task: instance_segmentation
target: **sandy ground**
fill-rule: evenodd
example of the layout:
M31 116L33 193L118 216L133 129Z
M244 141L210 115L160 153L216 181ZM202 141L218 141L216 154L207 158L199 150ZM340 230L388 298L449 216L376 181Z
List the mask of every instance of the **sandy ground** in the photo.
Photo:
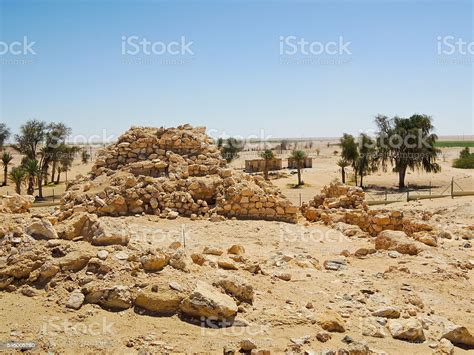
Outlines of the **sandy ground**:
M126 217L127 225L141 237L149 232L153 234L153 245L165 247L174 241L182 241L183 229L186 236L186 248L188 252L200 251L206 246L226 248L233 244L245 245L247 258L256 261L271 273L276 270L291 273L292 281L285 281L264 275L252 275L243 270L227 271L246 278L256 290L256 298L252 306L246 305L237 318L251 326L220 329L203 328L183 321L176 317L155 317L137 314L133 309L119 312L107 312L96 305L86 304L78 311L67 310L62 303L61 294L52 289L34 297L28 297L14 293L0 293L2 321L0 327L0 338L39 343L43 345L42 351L51 350L62 352L77 351L112 351L118 353L129 351L208 351L220 353L224 346L237 343L244 338L252 338L260 348L280 353L289 348L292 339L310 335L312 340L302 348L307 350L336 349L343 347L342 338L347 335L358 341L365 341L373 351L384 351L389 354L431 354L430 345L437 341L437 325L430 323L427 341L419 345L393 339L389 335L381 339L362 335L369 312L386 305L395 305L405 310L414 308L419 319L434 319L446 317L457 323L474 325L471 314L474 310L473 287L472 279L474 271L461 271L455 262L474 258L473 250L462 248L463 240L447 240L418 256L402 256L396 259L389 258L385 253L378 253L363 259L347 257L348 267L341 271L302 267L291 261L280 267L273 267L270 262L280 255L315 258L321 264L328 259L337 258L344 249L353 252L361 247L370 247L372 242L363 238L351 239L321 225L292 225L276 222L246 221L226 221L222 222L194 221L184 218L172 221L141 217ZM473 222L468 208L474 200L468 196L450 201L441 212L431 201L413 202L397 206L407 211L414 208L436 212L439 224L455 220L459 223ZM332 333L332 339L323 344L313 338L320 329L315 322L317 315L327 309L333 309L346 315L347 333ZM160 281L182 280L179 272L166 269L152 277ZM408 301L414 295L422 300L423 308L412 306ZM206 270L201 268L195 277L207 280ZM455 354L468 353L456 347ZM306 308L310 301L312 309Z
M127 224L137 237L152 235L152 246L166 247L175 240L181 241L185 230L187 253L200 252L206 245L226 249L235 243L245 246L247 258L260 264L268 273L253 275L243 270L229 271L247 279L255 289L254 305L243 305L237 319L249 326L212 329L185 322L177 317L157 317L139 314L133 309L117 312L108 312L96 305L86 304L78 312L64 308L64 294L53 289L39 290L36 296L28 297L16 292L12 293L0 292L0 340L37 343L39 352L80 353L193 352L202 351L221 353L224 346L235 346L243 339L252 338L260 349L270 349L276 354L292 348L292 339L310 336L310 340L300 350L340 349L346 345L341 340L346 336L367 343L371 350L391 354L430 354L440 335L440 325L444 319L468 326L474 327L473 270L461 269L459 265L474 259L473 248L465 248L466 241L459 238L439 241L438 247L430 247L418 256L403 255L392 259L384 251L363 258L346 257L347 267L339 271L325 270L322 266L325 260L339 258L343 250L353 252L362 247L374 247L369 238L349 238L320 224L301 223L294 225L277 222L249 221L226 221L222 222L194 221L184 218L171 221L148 217L125 217ZM427 324L427 340L420 345L393 339L388 332L383 339L362 335L372 311L387 305L400 307L403 319L409 311ZM460 197L396 203L385 208L403 210L406 214L415 216L419 210L435 213L429 222L435 226L455 227L473 224L473 197ZM323 186L340 176L332 148L322 143L319 157L314 153L313 168L304 170L303 177L308 186L298 190L287 186L296 182L296 175L273 180L295 204L309 200ZM442 149L447 161L440 161L443 169L439 174L410 173L407 178L409 184L444 186L454 177L464 188L473 190L473 170L452 169L451 164L460 148ZM320 313L331 308L343 315L347 328L346 333L332 333L332 338L326 343L319 343L314 336L322 330L316 322ZM379 172L366 178L366 183L388 188L396 187L396 174ZM186 282L182 273L166 268L145 281ZM185 276L211 281L214 270L202 267ZM91 168L76 161L69 176L86 173ZM307 267L295 262L302 259L318 260L319 267ZM285 281L271 276L276 272L286 272L292 275L291 281ZM275 267L274 260L288 255L290 261ZM455 346L455 354L474 353ZM415 298L422 301L416 307L410 300ZM244 161L242 157L232 164L237 167ZM0 193L10 192L11 187L2 187ZM57 192L65 188L63 184L55 187Z

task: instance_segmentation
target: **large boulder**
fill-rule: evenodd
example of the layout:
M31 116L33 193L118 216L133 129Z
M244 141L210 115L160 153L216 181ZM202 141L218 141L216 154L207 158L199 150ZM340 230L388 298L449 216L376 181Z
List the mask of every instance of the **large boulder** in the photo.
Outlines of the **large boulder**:
M150 286L141 291L137 296L135 300L135 304L140 307L152 312L160 314L174 314L179 310L179 306L183 298L183 297L180 293L162 285L158 286L156 285L154 286Z
M85 302L90 303L98 304L103 307L107 309L127 309L131 307L133 303L133 299L132 295L128 286L120 285L108 286L96 283L90 283L83 286L82 292L85 296Z
M76 213L69 218L63 221L56 226L56 229L59 236L62 239L72 240L78 237L82 237L86 240L91 240L94 234L97 229L98 223L98 218L96 215L88 213Z
M380 250L394 250L402 254L417 255L422 249L419 243L411 239L407 236L405 232L401 231L386 230L379 233L375 240L375 249Z
M160 250L157 250L142 256L140 259L142 266L145 271L153 272L162 270L169 263L170 257L165 253Z
M328 310L321 314L318 318L318 324L325 330L329 332L341 332L339 333L345 332L345 325L343 320L341 316L336 312L332 310Z
M120 220L115 219L111 220L109 219L103 218L99 220L99 225L97 229L92 237L91 242L94 245L102 246L113 245L127 245L130 239L130 232L125 222Z
M181 311L187 315L196 318L202 318L202 317L214 320L233 320L237 312L237 305L231 297L220 292L208 284L202 281L198 281L195 289L188 297L184 299L180 306Z
M454 344L470 348L470 349L474 349L474 329L470 329L465 326L460 326L451 322L447 322L443 324L442 337L450 341Z
M41 219L37 219L33 220L30 224L25 227L25 233L31 236L36 239L57 239L58 235L51 222L48 219L45 218Z
M412 342L421 342L425 341L425 337L422 325L418 320L414 319L410 319L406 320L390 320L388 323L388 328L393 338Z
M60 268L64 271L69 271L76 272L82 269L86 266L89 261L94 255L90 253L81 251L79 250L70 252L63 257L58 260Z
M223 275L215 282L216 286L222 287L225 291L233 296L239 300L247 303L252 304L254 297L254 292L253 288L245 279L238 277L234 275Z

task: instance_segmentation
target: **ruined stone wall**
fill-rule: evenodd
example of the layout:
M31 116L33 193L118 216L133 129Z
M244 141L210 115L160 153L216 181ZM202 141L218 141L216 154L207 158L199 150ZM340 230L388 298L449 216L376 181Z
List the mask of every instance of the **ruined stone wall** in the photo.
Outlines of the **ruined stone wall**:
M432 228L426 224L413 221L403 217L402 211L390 211L385 209L369 210L367 205L364 200L365 194L361 188L344 185L340 183L332 183L322 188L320 195L316 195L309 203L302 204L301 211L304 217L310 222L321 221L329 225L340 222L358 226L363 231L368 233L373 236L384 230L398 230L403 231L410 235L420 231L428 231Z
M101 152L92 170L90 178L83 178L70 186L62 201L62 218L66 218L77 212L88 212L100 215L119 216L134 214L152 214L167 218L175 218L180 215L196 218L207 218L217 215L228 217L275 220L296 222L298 209L282 196L279 190L261 177L254 177L228 168L218 149L206 134L204 128L193 128L187 124L176 128L164 129L134 127L120 137L117 143L108 147Z

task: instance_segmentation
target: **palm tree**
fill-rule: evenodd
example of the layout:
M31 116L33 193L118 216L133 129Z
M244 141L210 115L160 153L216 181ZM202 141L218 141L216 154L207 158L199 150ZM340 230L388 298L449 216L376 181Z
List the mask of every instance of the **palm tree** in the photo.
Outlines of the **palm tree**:
M349 166L350 165L349 162L344 159L340 159L337 163L337 164L341 169L342 179L342 183L345 184L346 179L345 168Z
M2 162L4 169L4 177L3 186L5 186L7 185L8 167L10 163L13 159L13 156L7 152L5 151L4 151L1 157Z
M39 165L37 160L31 159L29 159L24 163L23 168L24 169L28 179L28 185L27 192L29 195L33 195L34 191L35 179L40 175L41 169Z
M264 176L267 181L268 179L269 163L275 158L272 150L267 149L260 154L260 155L264 160Z
M73 164L75 156L75 154L79 152L80 148L76 146L64 145L60 156L58 168L56 184L59 184L60 180L60 176L61 172L65 172L66 174L66 183L67 181L67 172L69 171Z
M342 149L341 156L343 159L350 163L350 164L354 170L355 180L357 186L358 165L359 155L358 145L355 139L352 135L344 133L343 137L340 140L340 145Z
M17 194L21 194L21 186L25 181L27 176L25 170L21 167L15 167L13 168L12 168L9 174L9 178L15 185L15 190Z
M81 153L81 160L83 164L87 164L88 163L90 158L91 158L91 155L86 151L88 150L83 149Z
M300 150L296 150L292 152L291 157L296 163L297 168L298 182L298 186L303 185L304 183L301 179L301 170L304 164L305 158L306 160L307 155L304 151Z

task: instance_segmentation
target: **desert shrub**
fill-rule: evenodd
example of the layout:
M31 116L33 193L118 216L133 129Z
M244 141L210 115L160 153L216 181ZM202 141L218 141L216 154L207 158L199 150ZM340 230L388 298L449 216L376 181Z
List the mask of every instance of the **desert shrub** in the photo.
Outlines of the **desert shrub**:
M474 169L474 153L471 153L467 156L465 156L461 158L456 159L453 163L453 167L463 169Z

